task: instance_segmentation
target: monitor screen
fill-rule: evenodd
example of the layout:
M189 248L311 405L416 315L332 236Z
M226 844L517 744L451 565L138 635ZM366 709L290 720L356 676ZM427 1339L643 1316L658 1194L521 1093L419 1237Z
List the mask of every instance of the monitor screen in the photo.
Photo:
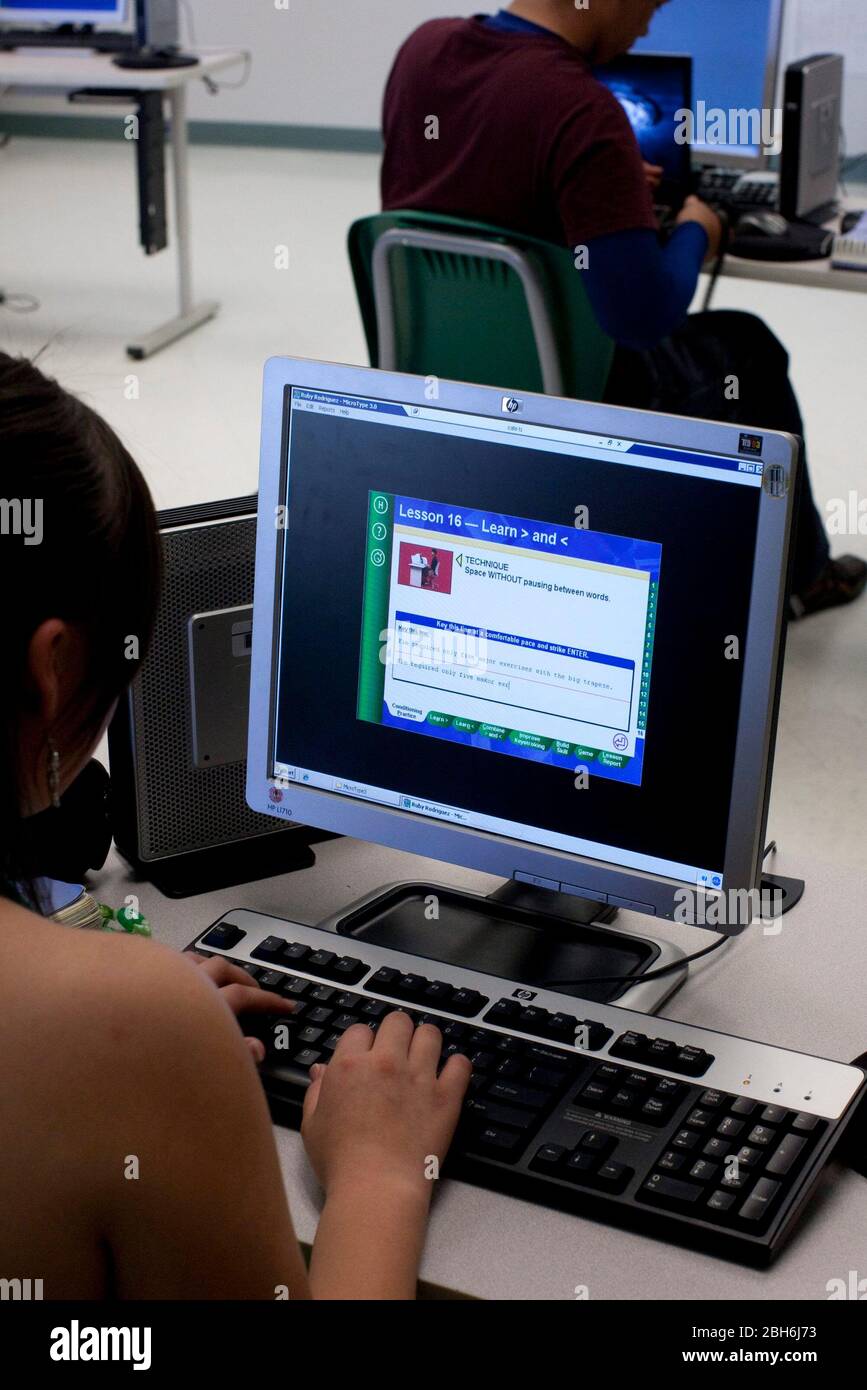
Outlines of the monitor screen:
M670 0L652 18L648 34L635 44L633 53L667 51L689 54L693 60L693 89L696 111L703 103L704 117L696 122L695 153L710 159L754 163L767 153L755 136L755 122L732 120L727 140L722 126L713 121L712 112L760 112L773 104L780 41L782 0Z
M674 138L682 123L682 113L692 107L691 58L679 55L628 54L596 70L596 75L619 100L631 124L645 161L662 168L662 190L671 196L679 192L681 199L688 190L691 167L691 150L689 144Z
M424 851L424 827L435 823L693 885L722 886L726 869L739 724L761 512L764 438L725 428L726 454L630 437L622 425L655 418L608 409L603 416L621 426L616 438L586 432L579 403L559 403L574 426L530 423L523 403L482 388L452 388L484 397L495 414L408 401L381 388L400 379L367 371L369 393L295 385L281 399L280 483L267 482L280 517L275 554L257 557L254 657L250 775L261 800L261 772L270 780L270 810L280 812L285 788L325 790L332 799L388 808L418 827L417 849ZM778 573L767 594L780 588L783 554L780 541L764 557ZM259 573L276 562L271 598ZM699 441L702 427L678 422Z
M126 16L127 0L46 0L0 0L0 23L43 24L50 25L96 23L122 23Z

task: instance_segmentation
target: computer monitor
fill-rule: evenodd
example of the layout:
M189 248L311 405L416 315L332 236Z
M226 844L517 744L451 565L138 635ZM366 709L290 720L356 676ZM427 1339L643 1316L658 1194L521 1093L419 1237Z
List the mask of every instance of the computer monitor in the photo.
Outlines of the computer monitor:
M84 3L77 3L73 0L43 0L39 5L23 0L0 0L0 25L8 26L18 24L29 26L43 24L52 26L94 24L112 24L123 23L126 17L127 0L88 0Z
M678 920L687 897L759 890L774 737L799 441L785 434L353 367L275 358L265 368L246 799L254 810L596 901ZM734 935L746 923L719 924Z
M691 149L689 144L676 139L676 133L682 126L682 112L692 108L692 60L688 56L676 54L629 53L596 70L596 75L620 102L630 122L645 161L662 168L661 183L656 195L659 202L679 207L690 188L691 164Z
M784 0L674 0L670 0L653 16L648 34L635 44L634 53L668 50L692 55L694 66L694 94L696 105L703 103L705 119L697 122L697 138L693 144L694 156L704 162L756 168L765 163L770 152L756 136L756 119L732 120L726 143L708 143L716 140L720 129L707 117L712 111L735 112L772 112L775 107Z

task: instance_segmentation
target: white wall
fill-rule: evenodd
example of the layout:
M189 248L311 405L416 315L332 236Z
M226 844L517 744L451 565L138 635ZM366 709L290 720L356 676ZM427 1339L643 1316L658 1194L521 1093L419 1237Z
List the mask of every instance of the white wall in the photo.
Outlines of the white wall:
M213 100L204 92L197 93L191 111L195 118L371 129L379 127L382 90L397 47L423 21L442 15L467 15L497 8L498 3L467 0L286 0L289 9L276 9L275 0L185 0L193 17L196 42L201 46L237 46L251 49L255 58L250 83L240 91L223 91Z
M200 46L240 45L253 51L254 65L249 84L240 91L223 91L217 100L200 91L194 98L193 115L202 119L363 128L378 128L382 88L398 45L419 24L432 17L494 11L501 0L339 0L184 0ZM787 0L783 62L830 49L847 54L847 92L846 123L849 153L867 150L867 3L863 0Z

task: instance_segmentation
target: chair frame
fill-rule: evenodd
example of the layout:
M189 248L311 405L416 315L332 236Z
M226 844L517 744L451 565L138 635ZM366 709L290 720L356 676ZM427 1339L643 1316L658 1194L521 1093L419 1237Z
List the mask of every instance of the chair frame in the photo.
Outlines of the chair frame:
M398 370L394 316L394 300L389 263L392 253L399 248L438 252L504 263L517 275L523 288L538 357L544 394L559 396L565 394L559 355L544 279L531 258L523 252L505 243L467 235L451 234L416 228L392 228L378 238L373 248L371 270L378 336L379 356L378 366L384 370Z

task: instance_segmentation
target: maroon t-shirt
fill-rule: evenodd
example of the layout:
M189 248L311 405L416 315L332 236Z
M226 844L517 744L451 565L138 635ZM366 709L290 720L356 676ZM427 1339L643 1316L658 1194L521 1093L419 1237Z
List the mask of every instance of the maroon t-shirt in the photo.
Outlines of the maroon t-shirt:
M399 51L387 84L384 106L385 151L381 179L383 209L419 209L489 222L572 247L613 232L657 227L637 141L619 102L596 78L579 52L556 34L501 32L477 18L431 20L414 32Z

